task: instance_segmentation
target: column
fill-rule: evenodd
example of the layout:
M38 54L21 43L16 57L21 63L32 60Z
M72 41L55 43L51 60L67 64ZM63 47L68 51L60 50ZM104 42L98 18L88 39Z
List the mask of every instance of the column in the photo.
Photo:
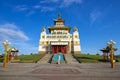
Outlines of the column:
M71 52L71 42L69 42L69 55Z
M51 47L50 49L51 46L49 40L48 42L48 54L52 53L51 52Z
M17 61L17 52L15 52L15 58Z
M60 45L60 51L62 54L62 45Z
M52 44L52 54L54 54L54 46Z
M63 54L64 52L64 46L62 44L61 48Z
M64 50L64 53L67 53L67 45L65 45L64 48L65 52Z
M56 51L58 54L58 44L56 47L57 50Z

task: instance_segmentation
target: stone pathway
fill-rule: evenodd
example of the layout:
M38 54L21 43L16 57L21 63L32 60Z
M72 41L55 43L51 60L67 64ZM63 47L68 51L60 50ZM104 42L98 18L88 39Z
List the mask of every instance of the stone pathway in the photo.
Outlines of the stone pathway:
M0 66L0 80L120 80L120 63L116 63L115 67L113 70L110 66L110 63L89 63L73 64L59 64L61 65L55 64L45 64L29 63L10 63L12 64L8 64L7 68L3 68L1 63Z

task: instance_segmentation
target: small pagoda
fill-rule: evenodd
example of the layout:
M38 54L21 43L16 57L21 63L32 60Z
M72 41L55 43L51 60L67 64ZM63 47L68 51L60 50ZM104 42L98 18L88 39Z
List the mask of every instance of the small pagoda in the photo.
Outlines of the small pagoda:
M7 57L9 62L10 61L18 60L17 56L18 58L18 54L19 50L14 47L13 47L9 49L8 52Z
M108 45L107 47L100 50L101 52L102 50L103 54L104 61L110 61L110 55L111 57L110 53L110 49ZM114 48L114 51L117 51L117 48Z

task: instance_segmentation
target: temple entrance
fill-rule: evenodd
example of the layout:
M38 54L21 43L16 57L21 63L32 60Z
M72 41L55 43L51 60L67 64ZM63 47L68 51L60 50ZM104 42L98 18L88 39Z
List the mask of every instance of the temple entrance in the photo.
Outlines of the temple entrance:
M64 54L68 53L67 52L67 45L52 45L52 54L56 54L56 53L60 52Z

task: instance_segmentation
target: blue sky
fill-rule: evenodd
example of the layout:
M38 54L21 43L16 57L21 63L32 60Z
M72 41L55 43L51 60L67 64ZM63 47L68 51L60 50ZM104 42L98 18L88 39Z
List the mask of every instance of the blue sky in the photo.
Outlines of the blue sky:
M100 50L101 48L105 47L107 42L112 39L112 40L116 42L115 48L116 47L120 49L120 4L119 6L120 0L0 0L0 49L0 53L4 52L3 51L3 47L2 42L7 39L8 39L11 43L10 47L14 46L20 50L19 54L25 53L24 54L39 52L38 51L38 49L40 34L42 27L46 27L47 28L51 25L53 25L53 20L57 18L58 11L59 13L60 11L62 19L65 19L66 23L65 24L71 27L72 27L71 32L72 33L74 25L78 27L81 43L82 54L83 53L92 53L96 54L97 53L101 53ZM119 49L115 54L120 54L120 50Z

